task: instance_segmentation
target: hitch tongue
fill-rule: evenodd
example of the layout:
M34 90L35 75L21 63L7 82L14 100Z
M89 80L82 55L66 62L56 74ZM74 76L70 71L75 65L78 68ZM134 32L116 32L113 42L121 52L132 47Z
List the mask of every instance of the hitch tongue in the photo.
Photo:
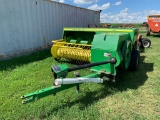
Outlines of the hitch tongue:
M56 93L70 88L76 86L76 84L72 84L68 85L64 85L60 86L62 85L54 86L53 86L39 90L32 93L27 94L22 96L21 99L22 99L22 103L24 104L35 101L36 100L47 96L52 95Z
M22 102L23 104L31 102L37 100L35 99L39 99L49 95L53 94L57 92L61 86L53 86L46 88L36 91L32 93L31 93L21 96Z

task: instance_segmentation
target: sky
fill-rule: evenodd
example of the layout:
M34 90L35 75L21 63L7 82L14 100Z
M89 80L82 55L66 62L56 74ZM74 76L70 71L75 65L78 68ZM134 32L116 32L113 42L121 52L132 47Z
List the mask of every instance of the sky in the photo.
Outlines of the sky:
M160 0L52 0L55 1L80 7L95 10L102 10L101 14L100 15L100 22L103 23L142 23L147 21L147 16L151 14L160 14Z

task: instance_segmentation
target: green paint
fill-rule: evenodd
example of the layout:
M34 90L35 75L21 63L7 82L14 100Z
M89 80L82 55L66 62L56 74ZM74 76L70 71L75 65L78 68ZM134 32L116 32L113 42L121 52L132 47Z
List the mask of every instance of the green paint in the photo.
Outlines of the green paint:
M137 47L135 43L137 35L138 35L138 29L124 29L114 28L110 29L102 28L64 28L63 34L63 38L65 39L67 43L80 44L91 44L91 63L101 62L104 61L112 59L110 58L114 58L117 60L116 64L110 64L112 63L104 64L92 67L91 70L95 72L94 73L84 77L88 78L107 77L110 75L115 76L117 71L117 66L121 66L122 69L127 70L129 66L130 62L132 49L134 48L136 49ZM22 96L22 99L26 99L22 102L24 103L28 103L47 96L67 89L76 86L80 84L70 84L68 85L54 86L50 87ZM54 77L54 79L61 78L66 78L68 74L69 70L68 66L64 64L60 64L62 65L52 66L52 70Z

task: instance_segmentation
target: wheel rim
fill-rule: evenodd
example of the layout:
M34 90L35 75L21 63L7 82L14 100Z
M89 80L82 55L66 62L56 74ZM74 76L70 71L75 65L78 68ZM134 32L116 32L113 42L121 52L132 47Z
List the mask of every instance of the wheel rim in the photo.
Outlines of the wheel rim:
M144 47L149 47L150 43L148 41L144 41L143 44Z

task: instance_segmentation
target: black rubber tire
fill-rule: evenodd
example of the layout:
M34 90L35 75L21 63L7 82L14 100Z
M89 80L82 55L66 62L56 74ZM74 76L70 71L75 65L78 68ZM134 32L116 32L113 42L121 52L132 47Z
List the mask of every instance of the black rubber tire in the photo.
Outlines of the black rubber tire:
M151 41L147 38L143 38L142 41L142 46L145 48L149 48L151 45Z
M150 36L150 32L149 27L146 32L146 36Z
M139 65L140 54L139 50L133 49L131 54L131 58L129 68L129 70L134 71L136 71L138 69Z

